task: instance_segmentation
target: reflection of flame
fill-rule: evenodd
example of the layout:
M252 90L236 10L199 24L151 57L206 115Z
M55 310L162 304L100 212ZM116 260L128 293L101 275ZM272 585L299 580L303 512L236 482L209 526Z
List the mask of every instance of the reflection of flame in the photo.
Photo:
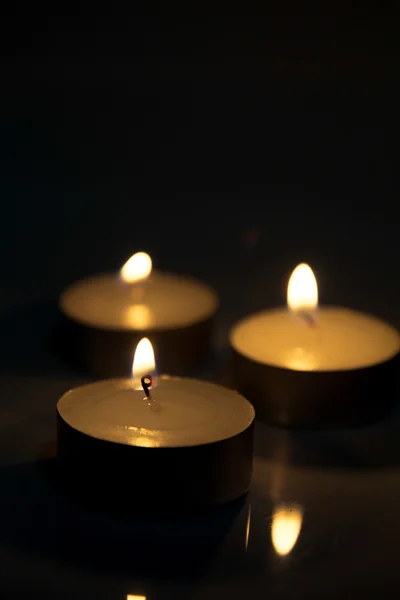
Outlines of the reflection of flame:
M249 540L250 531L251 521L251 504L249 504L248 511L247 521L246 525L245 542L245 551L247 551Z
M141 378L147 374L152 375L155 373L155 362L154 351L151 343L148 338L142 338L138 344L135 351L132 368L132 373L134 388L137 389L142 389Z
M275 550L278 555L283 556L288 555L294 547L300 534L303 517L303 511L299 506L295 505L287 506L289 505L280 504L275 508L273 516L271 533L272 541Z
M143 252L138 252L133 255L123 266L120 272L120 276L125 283L135 283L148 278L151 272L152 268L152 262L151 258L147 253Z
M307 264L303 263L297 266L292 273L288 283L287 296L287 303L290 310L297 311L306 311L304 312L315 310L318 306L318 289L316 279L312 270Z
M126 600L146 600L146 596L142 595L136 595L128 594Z
M127 307L124 311L124 318L127 324L131 327L138 329L145 329L150 327L152 322L152 311L147 305L143 304L134 304Z

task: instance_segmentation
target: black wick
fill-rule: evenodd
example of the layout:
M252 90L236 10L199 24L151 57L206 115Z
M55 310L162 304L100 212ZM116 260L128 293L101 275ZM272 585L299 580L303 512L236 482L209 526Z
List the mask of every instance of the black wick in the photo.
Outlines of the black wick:
M147 398L151 399L150 389L153 383L153 377L150 375L146 375L141 378L141 384Z
M306 322L309 327L314 328L316 327L316 324L314 319L312 315L311 314L304 311L300 311L299 314L300 317Z

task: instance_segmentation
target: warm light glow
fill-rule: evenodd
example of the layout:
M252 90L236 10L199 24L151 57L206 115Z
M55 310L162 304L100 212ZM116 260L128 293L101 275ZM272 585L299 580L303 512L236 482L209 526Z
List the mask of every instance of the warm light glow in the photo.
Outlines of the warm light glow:
M151 258L147 253L143 252L136 253L125 263L120 272L120 276L125 283L136 283L143 280L148 278L152 270L152 262Z
M146 596L142 595L136 595L128 594L126 600L146 600Z
M134 304L127 307L124 311L124 320L129 326L139 330L143 330L150 327L152 323L153 319L153 315L151 309L147 305L143 304Z
M309 371L317 368L318 364L316 357L312 352L300 347L296 347L289 349L285 355L286 357L286 363L287 367L295 370L304 371Z
M303 511L299 506L295 505L289 506L281 504L275 508L273 516L271 534L273 546L277 554L281 556L286 556L291 552L295 545L299 536L301 529L303 517Z
M142 389L141 378L147 374L154 376L155 370L155 362L154 351L151 343L148 338L142 338L138 344L135 351L132 368L132 373L134 388L137 389Z
M287 296L287 303L290 310L295 311L303 311L305 312L315 310L318 306L318 289L316 279L312 270L307 264L303 263L297 266L292 273L288 283Z

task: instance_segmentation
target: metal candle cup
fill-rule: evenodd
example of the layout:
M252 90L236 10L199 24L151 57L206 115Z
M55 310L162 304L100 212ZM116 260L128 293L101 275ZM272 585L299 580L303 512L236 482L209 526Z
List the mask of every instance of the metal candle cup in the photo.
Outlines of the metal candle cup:
M231 501L246 493L251 481L254 409L247 400L235 392L207 382L166 376L154 379L146 356L136 367L133 379L116 379L94 383L71 390L60 399L57 406L58 436L58 457L62 475L68 489L95 507L105 507L119 511L171 512L180 513L203 511ZM137 348L147 352L151 346L149 340L143 339Z
M317 307L318 293L314 276L308 266L302 265L294 272L288 287L288 302L290 310L278 309L261 312L243 319L232 328L230 339L233 350L234 375L236 388L255 405L257 419L289 427L336 427L352 425L377 419L390 409L395 402L396 368L400 347L400 336L397 330L379 319L363 313L340 307ZM298 292L296 301L296 285Z
M213 322L218 305L217 295L212 289L202 283L186 277L151 270L151 258L144 253L137 253L124 266L119 274L107 274L96 276L77 282L65 290L60 297L60 309L65 317L66 325L60 343L66 356L87 370L102 377L129 376L132 354L136 345L143 336L149 337L156 349L160 371L178 375L191 373L205 362L211 351L211 339Z

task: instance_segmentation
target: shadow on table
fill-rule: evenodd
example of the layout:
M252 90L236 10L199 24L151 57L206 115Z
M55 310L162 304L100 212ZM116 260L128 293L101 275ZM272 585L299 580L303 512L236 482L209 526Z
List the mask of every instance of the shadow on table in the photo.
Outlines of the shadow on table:
M63 495L55 484L57 472L55 458L46 458L34 463L0 468L0 486L2 490L0 525L0 538L3 544L16 546L36 555L44 555L49 559L68 564L73 563L96 572L134 576L151 582L164 580L181 582L195 580L203 573L210 570L214 557L218 552L218 573L222 576L234 572L244 557L247 516L247 499L243 498L213 512L188 518L171 518L127 517L102 513L82 507ZM136 494L134 475L132 473L132 484L127 493Z
M338 430L299 430L270 426L257 421L255 437L255 455L273 461L284 462L288 465L348 469L380 469L396 467L400 466L400 402L389 415L372 424ZM233 388L232 368L230 350L220 352L215 370L212 376L214 382Z
M255 455L272 461L285 462L288 466L293 465L297 466L335 468L355 470L376 469L388 469L400 466L400 417L397 413L389 418L368 426L343 430L321 431L292 431L279 428L270 427L262 423L257 423L255 445Z
M0 349L0 370L4 373L43 374L53 375L62 374L69 370L67 365L63 362L55 351L54 342L54 334L58 329L61 318L56 302L44 302L36 302L0 314L0 326L2 333L2 343Z

